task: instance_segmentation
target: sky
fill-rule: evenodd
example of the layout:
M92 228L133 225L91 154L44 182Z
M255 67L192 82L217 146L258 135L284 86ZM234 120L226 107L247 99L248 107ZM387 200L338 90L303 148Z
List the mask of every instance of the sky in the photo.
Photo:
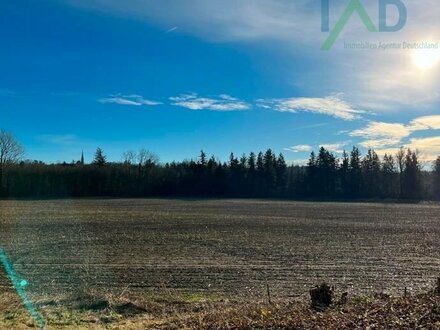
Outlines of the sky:
M356 145L364 151L372 147L381 155L395 152L401 146L418 149L426 162L431 161L440 155L440 83L439 8L435 0L401 0L407 11L406 25L397 32L369 32L356 12L351 17L331 49L323 52L321 46L330 34L321 30L321 0L123 0L1 0L0 8L0 128L12 132L26 148L26 158L54 162L78 160L84 150L86 161L90 162L97 147L101 147L110 161L120 161L124 151L145 148L158 154L162 162L196 158L202 150L225 161L231 151L237 155L270 148L285 155L289 162L304 163L311 151L323 146L338 155ZM350 0L330 0L330 31L334 27ZM375 26L379 26L379 1L361 1ZM390 4L387 8L387 24L391 26L397 22L400 12Z

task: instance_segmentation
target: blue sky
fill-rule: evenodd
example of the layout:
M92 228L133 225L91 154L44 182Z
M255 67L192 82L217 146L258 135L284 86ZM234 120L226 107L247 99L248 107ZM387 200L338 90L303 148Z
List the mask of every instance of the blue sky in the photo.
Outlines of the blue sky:
M110 160L120 160L124 151L146 148L158 154L163 162L197 157L201 149L226 159L231 150L238 154L270 148L283 153L289 161L304 162L311 150L323 145L336 153L356 145L364 149L374 146L381 154L392 153L401 145L419 149L427 161L440 154L440 138L438 50L344 50L344 42L437 42L438 26L435 2L404 1L408 9L408 21L402 32L369 34L355 14L331 51L323 53L319 48L329 34L321 32L320 1L302 0L247 1L167 0L160 1L144 0L109 1L101 0L0 1L0 128L13 132L24 145L29 159L39 159L50 162L78 160L83 149L89 162L97 146L102 147ZM331 9L331 26L335 23L348 1L333 1ZM372 0L365 9L377 23L377 4ZM394 20L395 12L390 11L390 20Z

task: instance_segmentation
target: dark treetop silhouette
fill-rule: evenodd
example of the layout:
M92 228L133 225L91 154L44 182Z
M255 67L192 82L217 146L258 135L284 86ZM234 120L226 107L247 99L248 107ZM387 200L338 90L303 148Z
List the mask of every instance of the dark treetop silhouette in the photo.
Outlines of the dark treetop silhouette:
M0 193L2 197L13 198L88 197L106 196L111 197L225 197L272 198L348 199L440 199L440 156L434 164L433 171L423 171L420 162L418 153L407 149L401 149L396 156L386 155L381 159L374 150L369 150L364 157L355 146L349 156L345 151L340 159L324 148L319 149L318 154L312 153L306 166L287 165L283 155L277 155L270 149L265 152L244 154L238 158L232 152L227 163L220 161L212 155L210 159L204 151L194 160L161 164L155 154L143 149L138 152L128 151L123 154L123 161L114 163L108 162L103 150L97 148L92 164L85 164L83 153L79 162L56 164L47 164L37 161L22 161L23 149L10 133L0 132Z

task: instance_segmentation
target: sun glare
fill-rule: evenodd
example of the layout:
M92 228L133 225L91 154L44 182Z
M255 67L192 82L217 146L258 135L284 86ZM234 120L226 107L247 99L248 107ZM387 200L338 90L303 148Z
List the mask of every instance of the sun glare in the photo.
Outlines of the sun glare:
M438 65L440 62L440 50L438 49L422 49L414 52L413 59L414 63L419 69L424 70L431 69Z

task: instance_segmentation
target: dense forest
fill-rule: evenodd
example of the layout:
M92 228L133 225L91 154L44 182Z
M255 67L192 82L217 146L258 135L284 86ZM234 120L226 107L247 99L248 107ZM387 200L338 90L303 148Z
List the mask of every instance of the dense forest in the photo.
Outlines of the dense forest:
M424 170L417 152L402 148L396 155L386 155L381 159L374 150L370 150L363 156L355 146L350 154L344 153L340 159L325 148L321 148L318 153L312 153L306 166L287 165L283 154L277 155L270 149L265 152L252 153L238 157L231 153L228 162L222 162L213 156L209 158L202 150L198 159L161 164L156 155L143 149L138 152L131 151L124 153L121 162L107 162L104 152L98 147L92 164L85 164L83 155L78 162L58 164L48 164L38 161L23 161L23 149L11 134L0 131L0 196L6 198L34 198L89 197L105 196L112 197L217 197L327 199L405 199L409 200L432 199L440 199L440 156L431 170Z

